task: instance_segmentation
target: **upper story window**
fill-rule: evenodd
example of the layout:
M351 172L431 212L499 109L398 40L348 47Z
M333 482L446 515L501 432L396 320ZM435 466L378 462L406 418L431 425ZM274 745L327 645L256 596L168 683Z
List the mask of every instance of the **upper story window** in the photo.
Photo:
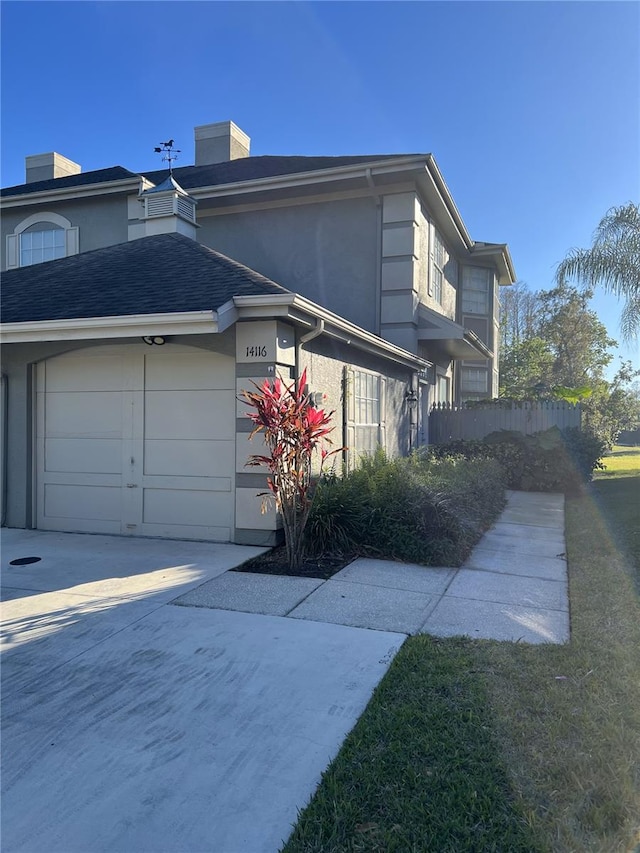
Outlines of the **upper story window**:
M440 235L436 229L434 229L433 266L432 267L432 295L434 299L438 304L442 304L443 298L443 284L445 276L446 252L444 244Z
M35 224L31 229L20 234L20 266L27 266L61 258L66 256L66 246L65 231L61 228L41 230Z
M463 266L462 289L462 313L489 314L489 288L491 271L482 267Z
M78 228L73 226L66 217L50 212L42 212L28 217L18 224L12 234L8 234L6 240L6 268L10 269L38 264L44 262L77 254L79 251Z

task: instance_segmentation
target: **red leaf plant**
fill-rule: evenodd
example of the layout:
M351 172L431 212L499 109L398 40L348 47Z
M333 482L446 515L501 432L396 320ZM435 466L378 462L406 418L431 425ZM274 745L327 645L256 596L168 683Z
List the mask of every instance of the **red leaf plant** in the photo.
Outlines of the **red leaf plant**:
M334 413L315 408L306 392L306 369L296 383L287 384L277 377L272 383L267 378L261 386L253 383L257 391L242 391L242 401L254 410L246 413L255 425L249 439L261 432L271 455L251 455L247 466L265 466L269 472L267 483L269 491L257 495L263 498L262 511L266 511L266 501L270 498L275 499L276 508L282 516L289 567L294 570L300 566L304 549L304 531L313 500L315 485L312 475L313 452L320 448L320 473L328 457L341 452L343 448L328 451L324 445L331 445L329 434L334 430L329 424Z

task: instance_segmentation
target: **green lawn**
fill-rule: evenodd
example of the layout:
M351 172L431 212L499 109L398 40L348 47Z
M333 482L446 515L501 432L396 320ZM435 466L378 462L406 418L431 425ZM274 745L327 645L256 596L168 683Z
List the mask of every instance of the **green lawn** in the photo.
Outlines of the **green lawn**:
M538 646L458 639L408 638L336 760L326 772L319 789L284 849L286 853L356 851L396 853L484 853L488 851L628 851L640 843L640 602L631 578L638 575L637 502L631 507L640 479L626 476L598 481L587 494L567 500L566 515L573 639L569 646Z
M605 466L605 470L595 472L596 479L609 478L613 477L640 476L640 447L630 447L617 445L601 460Z

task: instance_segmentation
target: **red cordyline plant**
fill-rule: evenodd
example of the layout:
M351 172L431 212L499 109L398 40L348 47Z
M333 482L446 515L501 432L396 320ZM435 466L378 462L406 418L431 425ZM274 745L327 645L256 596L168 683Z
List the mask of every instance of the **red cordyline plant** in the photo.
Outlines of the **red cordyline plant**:
M334 429L329 424L334 413L315 408L306 392L306 369L297 383L288 385L278 378L271 383L267 378L261 386L255 385L256 391L242 391L243 401L255 410L246 413L255 425L250 438L261 432L271 455L251 455L247 464L251 466L266 466L269 471L268 483L269 492L261 493L264 512L269 496L275 499L276 507L282 515L289 568L296 569L303 559L304 530L312 504L315 486L312 480L312 458L315 450L320 449L320 473L328 457L340 452L343 448L328 451L323 445L332 443L327 435Z

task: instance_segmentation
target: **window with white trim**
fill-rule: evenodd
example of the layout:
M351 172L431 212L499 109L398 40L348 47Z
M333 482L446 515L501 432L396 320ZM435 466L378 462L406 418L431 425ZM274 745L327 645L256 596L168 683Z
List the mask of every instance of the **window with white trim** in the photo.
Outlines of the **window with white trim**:
M43 212L29 216L16 226L12 234L6 236L6 269L28 266L77 254L79 250L79 229L73 226L67 218L55 213Z
M60 228L48 228L40 230L36 224L28 230L20 234L20 266L23 267L65 257L66 253L66 246L65 231Z
M468 266L464 266L462 280L462 313L489 314L489 287L491 271L485 268Z
M463 367L461 371L461 391L476 392L487 392L488 388L488 371L484 368Z
M443 298L443 284L445 276L446 250L443 242L438 231L434 227L433 265L432 263L432 294L434 299L438 304L442 304Z
M379 447L385 447L385 407L386 379L377 373L345 367L346 391L346 444L348 448L349 467L352 467L360 456L374 454Z

